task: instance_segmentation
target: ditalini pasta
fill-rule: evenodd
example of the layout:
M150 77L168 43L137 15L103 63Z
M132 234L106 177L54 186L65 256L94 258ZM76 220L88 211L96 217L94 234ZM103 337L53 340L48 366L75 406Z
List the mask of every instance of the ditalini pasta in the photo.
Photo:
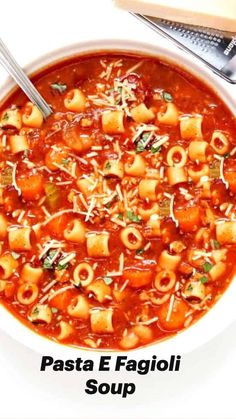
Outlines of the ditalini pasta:
M0 302L25 324L40 334L69 345L99 349L129 350L173 335L183 330L202 316L220 297L235 274L234 262L236 257L236 130L235 119L219 98L205 86L188 74L154 58L131 55L95 55L75 58L56 64L36 76L34 82L54 111L46 122L37 107L26 99L22 92L16 91L2 103L0 113Z

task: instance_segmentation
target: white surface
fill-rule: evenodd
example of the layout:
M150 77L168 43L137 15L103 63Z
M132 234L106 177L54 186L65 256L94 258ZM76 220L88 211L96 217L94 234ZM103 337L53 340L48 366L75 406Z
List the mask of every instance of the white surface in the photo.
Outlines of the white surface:
M62 419L77 418L82 419L131 418L142 419L161 418L187 418L191 419L200 418L228 418L235 419L234 377L236 372L236 337L234 324L222 334L203 347L192 353L184 356L181 373L151 373L146 376L138 376L133 373L124 375L120 373L100 373L97 380L110 382L135 381L137 386L136 393L125 400L117 396L89 396L84 393L85 380L95 377L96 373L80 373L40 372L40 356L27 349L1 333L0 364L1 384L0 419L12 418L21 419L52 418ZM1 36L18 60L23 65L54 48L87 39L117 37L131 38L142 41L158 41L157 35L124 12L115 10L108 0L89 0L83 1L79 0L57 1L41 2L41 8L29 0L11 0L11 9L15 11L11 16L11 26L9 22L9 2L2 2L1 7L1 16L5 16L1 23ZM0 83L4 80L5 72L0 70ZM43 36L39 31L40 23L44 32ZM229 92L236 88L228 85ZM161 44L168 41L160 39Z

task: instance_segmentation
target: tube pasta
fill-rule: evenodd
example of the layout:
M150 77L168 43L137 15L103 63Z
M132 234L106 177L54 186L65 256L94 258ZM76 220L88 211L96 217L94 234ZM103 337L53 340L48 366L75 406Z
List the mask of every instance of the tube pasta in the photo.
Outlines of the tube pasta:
M154 214L155 216L154 218L158 217L157 214L159 214L159 206L157 202L152 202L151 204L147 205L146 203L142 204L140 203L138 206L138 207L137 211L141 218L145 221L149 220Z
M11 250L16 251L27 251L31 250L32 246L31 241L31 236L32 230L28 227L24 227L26 228L21 228L13 229L9 231L8 236L9 246Z
M201 139L202 137L202 123L203 117L200 115L191 115L189 116L182 116L180 119L180 128L181 138L184 139Z
M189 177L194 181L192 182L198 183L202 177L207 176L209 176L210 172L209 165L205 164L200 164L188 169L188 173Z
M138 189L139 195L141 199L147 199L151 201L156 201L157 197L157 187L159 183L160 182L156 179L143 179L139 182Z
M122 111L109 111L102 114L102 128L104 133L109 134L119 134L124 133L125 130L124 125L124 112Z
M87 286L86 290L89 294L92 293L97 301L101 303L102 303L110 298L106 298L111 296L111 290L110 286L105 283L103 279L97 279L97 280L93 282L89 285Z
M187 283L184 290L184 295L186 299L193 298L193 303L195 298L197 300L196 303L200 302L198 300L202 301L204 298L206 294L206 290L205 285L200 282L200 280L195 280Z
M149 237L160 237L161 235L161 229L160 220L157 215L153 214L155 215L151 215L150 219L147 221L145 229L146 235Z
M22 152L29 149L27 138L25 135L11 135L9 138L9 142L11 153L16 154L20 152Z
M8 232L7 230L8 226L8 222L6 218L3 214L0 213L0 239L4 239L7 236Z
M145 160L141 155L137 154L135 156L131 156L130 161L126 163L125 162L124 169L126 174L130 176L141 176L139 177L145 176L146 170L146 164Z
M189 145L188 151L189 153L189 158L193 161L198 161L203 163L207 161L207 157L206 154L208 146L208 143L205 141L191 141Z
M127 350L127 349L131 349L137 346L139 342L139 338L135 332L131 330L125 335L124 335L122 339L121 339L119 344L121 348Z
M171 103L166 103L162 109L158 112L157 117L159 123L162 124L170 125L174 126L178 125L179 121L179 114L178 109L175 104Z
M76 88L71 90L67 93L65 98L64 101L64 105L67 110L74 112L84 112L86 107L86 97L83 92L79 89Z
M142 235L138 229L134 227L130 226L123 229L120 234L121 240L124 246L130 250L135 250L139 249L142 245L143 239Z
M90 318L91 328L93 333L99 333L97 334L108 333L112 333L114 332L113 323L112 325L113 315L113 310L109 308L110 309L92 309L91 311Z
M172 167L173 166L178 167L184 167L187 161L187 156L186 152L183 147L179 146L174 146L170 148L167 154L167 164Z
M78 179L76 183L78 188L83 195L87 196L91 195L93 187L93 186L95 183L95 177L91 176L90 175L89 179L85 178Z
M17 291L17 298L20 303L24 305L29 305L31 304L37 299L39 292L37 285L34 283L25 283L21 285L20 285Z
M109 237L110 237L108 233L92 233L87 235L87 248L88 256L91 257L107 257L110 255L109 244Z
M174 286L176 282L176 276L173 270L164 270L158 273L155 278L154 283L155 288L160 292L165 293L171 290ZM168 269L168 265L167 264L167 269Z
M34 128L39 128L42 126L43 120L43 116L39 109L38 110L37 106L30 102L27 102L24 111L22 115L22 121L24 125Z
M151 121L155 118L155 115L151 109L148 109L144 103L140 103L140 104L132 108L130 112L131 114L131 116L135 122L140 123L147 123Z
M17 109L7 109L1 114L1 118L0 123L1 127L12 127L17 129L20 130L22 126L22 119L20 111Z
M211 141L210 144L213 149L217 154L222 155L223 155L229 151L229 147L230 145L229 141L227 137L222 131L216 130L215 130L212 135Z
M45 304L36 304L31 310L29 315L28 317L31 322L41 322L45 323L50 324L52 320L52 312L50 308L50 307Z
M153 332L151 328L145 325L137 325L133 327L133 330L136 336L138 336L138 337L142 343L147 343L151 341L153 337Z
M70 335L74 333L74 329L73 328L69 323L62 320L59 323L60 331L59 335L57 337L58 340L63 340L67 339Z
M167 173L168 183L172 186L177 185L175 184L183 183L187 182L187 176L184 167L179 167L173 166L175 167L168 167L167 169Z
M64 238L69 241L77 243L84 243L86 239L85 238L85 230L86 232L84 225L80 220L76 219L75 219L69 223L67 227L64 231Z
M230 221L222 223L216 225L216 235L217 241L221 244L235 244L236 242L236 222L234 221Z
M112 159L108 160L104 163L103 171L105 176L110 177L116 177L120 179L122 179L124 175L124 166L123 162L117 159L115 160L110 160Z
M68 314L72 316L73 317L82 319L87 320L89 317L89 304L86 297L82 295L79 295L75 297L68 306L67 309Z
M85 262L81 262L83 263L78 264L74 270L73 275L73 282L77 285L79 286L80 285L84 287L90 285L94 278L94 271L92 267L87 263Z
M15 270L18 266L18 261L14 259L11 255L12 254L5 254L0 257L0 274L2 279L8 279L13 274Z
M161 253L159 260L159 266L163 269L167 269L171 271L175 271L177 268L181 260L181 256L178 254L173 255L169 254L167 250L163 250Z
M43 268L39 267L34 267L29 263L25 263L22 269L20 274L20 278L21 282L31 283L34 284L38 284L41 279L42 279L43 275Z
M225 262L219 261L213 266L209 272L209 276L211 281L215 281L219 279L225 272L227 268L227 266Z

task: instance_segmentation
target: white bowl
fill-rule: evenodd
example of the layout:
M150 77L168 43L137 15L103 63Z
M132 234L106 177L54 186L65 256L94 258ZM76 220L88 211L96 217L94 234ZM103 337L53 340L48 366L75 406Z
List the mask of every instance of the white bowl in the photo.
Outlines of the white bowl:
M210 86L214 90L226 104L231 111L236 115L236 102L227 90L224 83L205 66L196 60L178 50L170 52L169 48L127 40L96 40L77 44L51 52L35 61L25 68L28 74L32 73L54 62L70 56L95 52L107 51L128 52L134 52L156 56L176 65L181 63L181 67L194 75ZM223 295L221 299L214 305L212 309L197 322L190 327L171 338L145 347L133 350L129 352L130 356L135 359L145 358L149 358L154 354L162 355L175 354L182 354L190 351L200 346L217 335L232 323L236 318L235 302L236 300L236 281L234 280ZM38 352L47 355L51 354L63 358L76 358L80 356L86 358L96 360L102 354L108 353L99 349L95 351L85 348L75 348L54 342L37 334L25 326L11 314L0 304L0 328L16 340ZM0 100L11 90L14 85L9 78L0 90ZM115 355L121 354L121 352L109 352L109 355Z

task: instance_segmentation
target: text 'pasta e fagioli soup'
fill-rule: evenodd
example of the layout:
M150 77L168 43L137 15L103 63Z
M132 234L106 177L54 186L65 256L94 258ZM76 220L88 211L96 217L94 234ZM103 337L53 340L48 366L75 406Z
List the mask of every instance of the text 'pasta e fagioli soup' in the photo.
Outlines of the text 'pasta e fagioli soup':
M200 82L181 70L154 58L128 55L97 54L64 61L37 75L34 80L36 86L55 112L45 122L40 112L20 91L14 92L1 106L0 138L0 302L35 332L63 343L94 348L127 350L166 338L186 328L205 313L219 298L233 277L236 254L236 134L235 119L219 98Z

